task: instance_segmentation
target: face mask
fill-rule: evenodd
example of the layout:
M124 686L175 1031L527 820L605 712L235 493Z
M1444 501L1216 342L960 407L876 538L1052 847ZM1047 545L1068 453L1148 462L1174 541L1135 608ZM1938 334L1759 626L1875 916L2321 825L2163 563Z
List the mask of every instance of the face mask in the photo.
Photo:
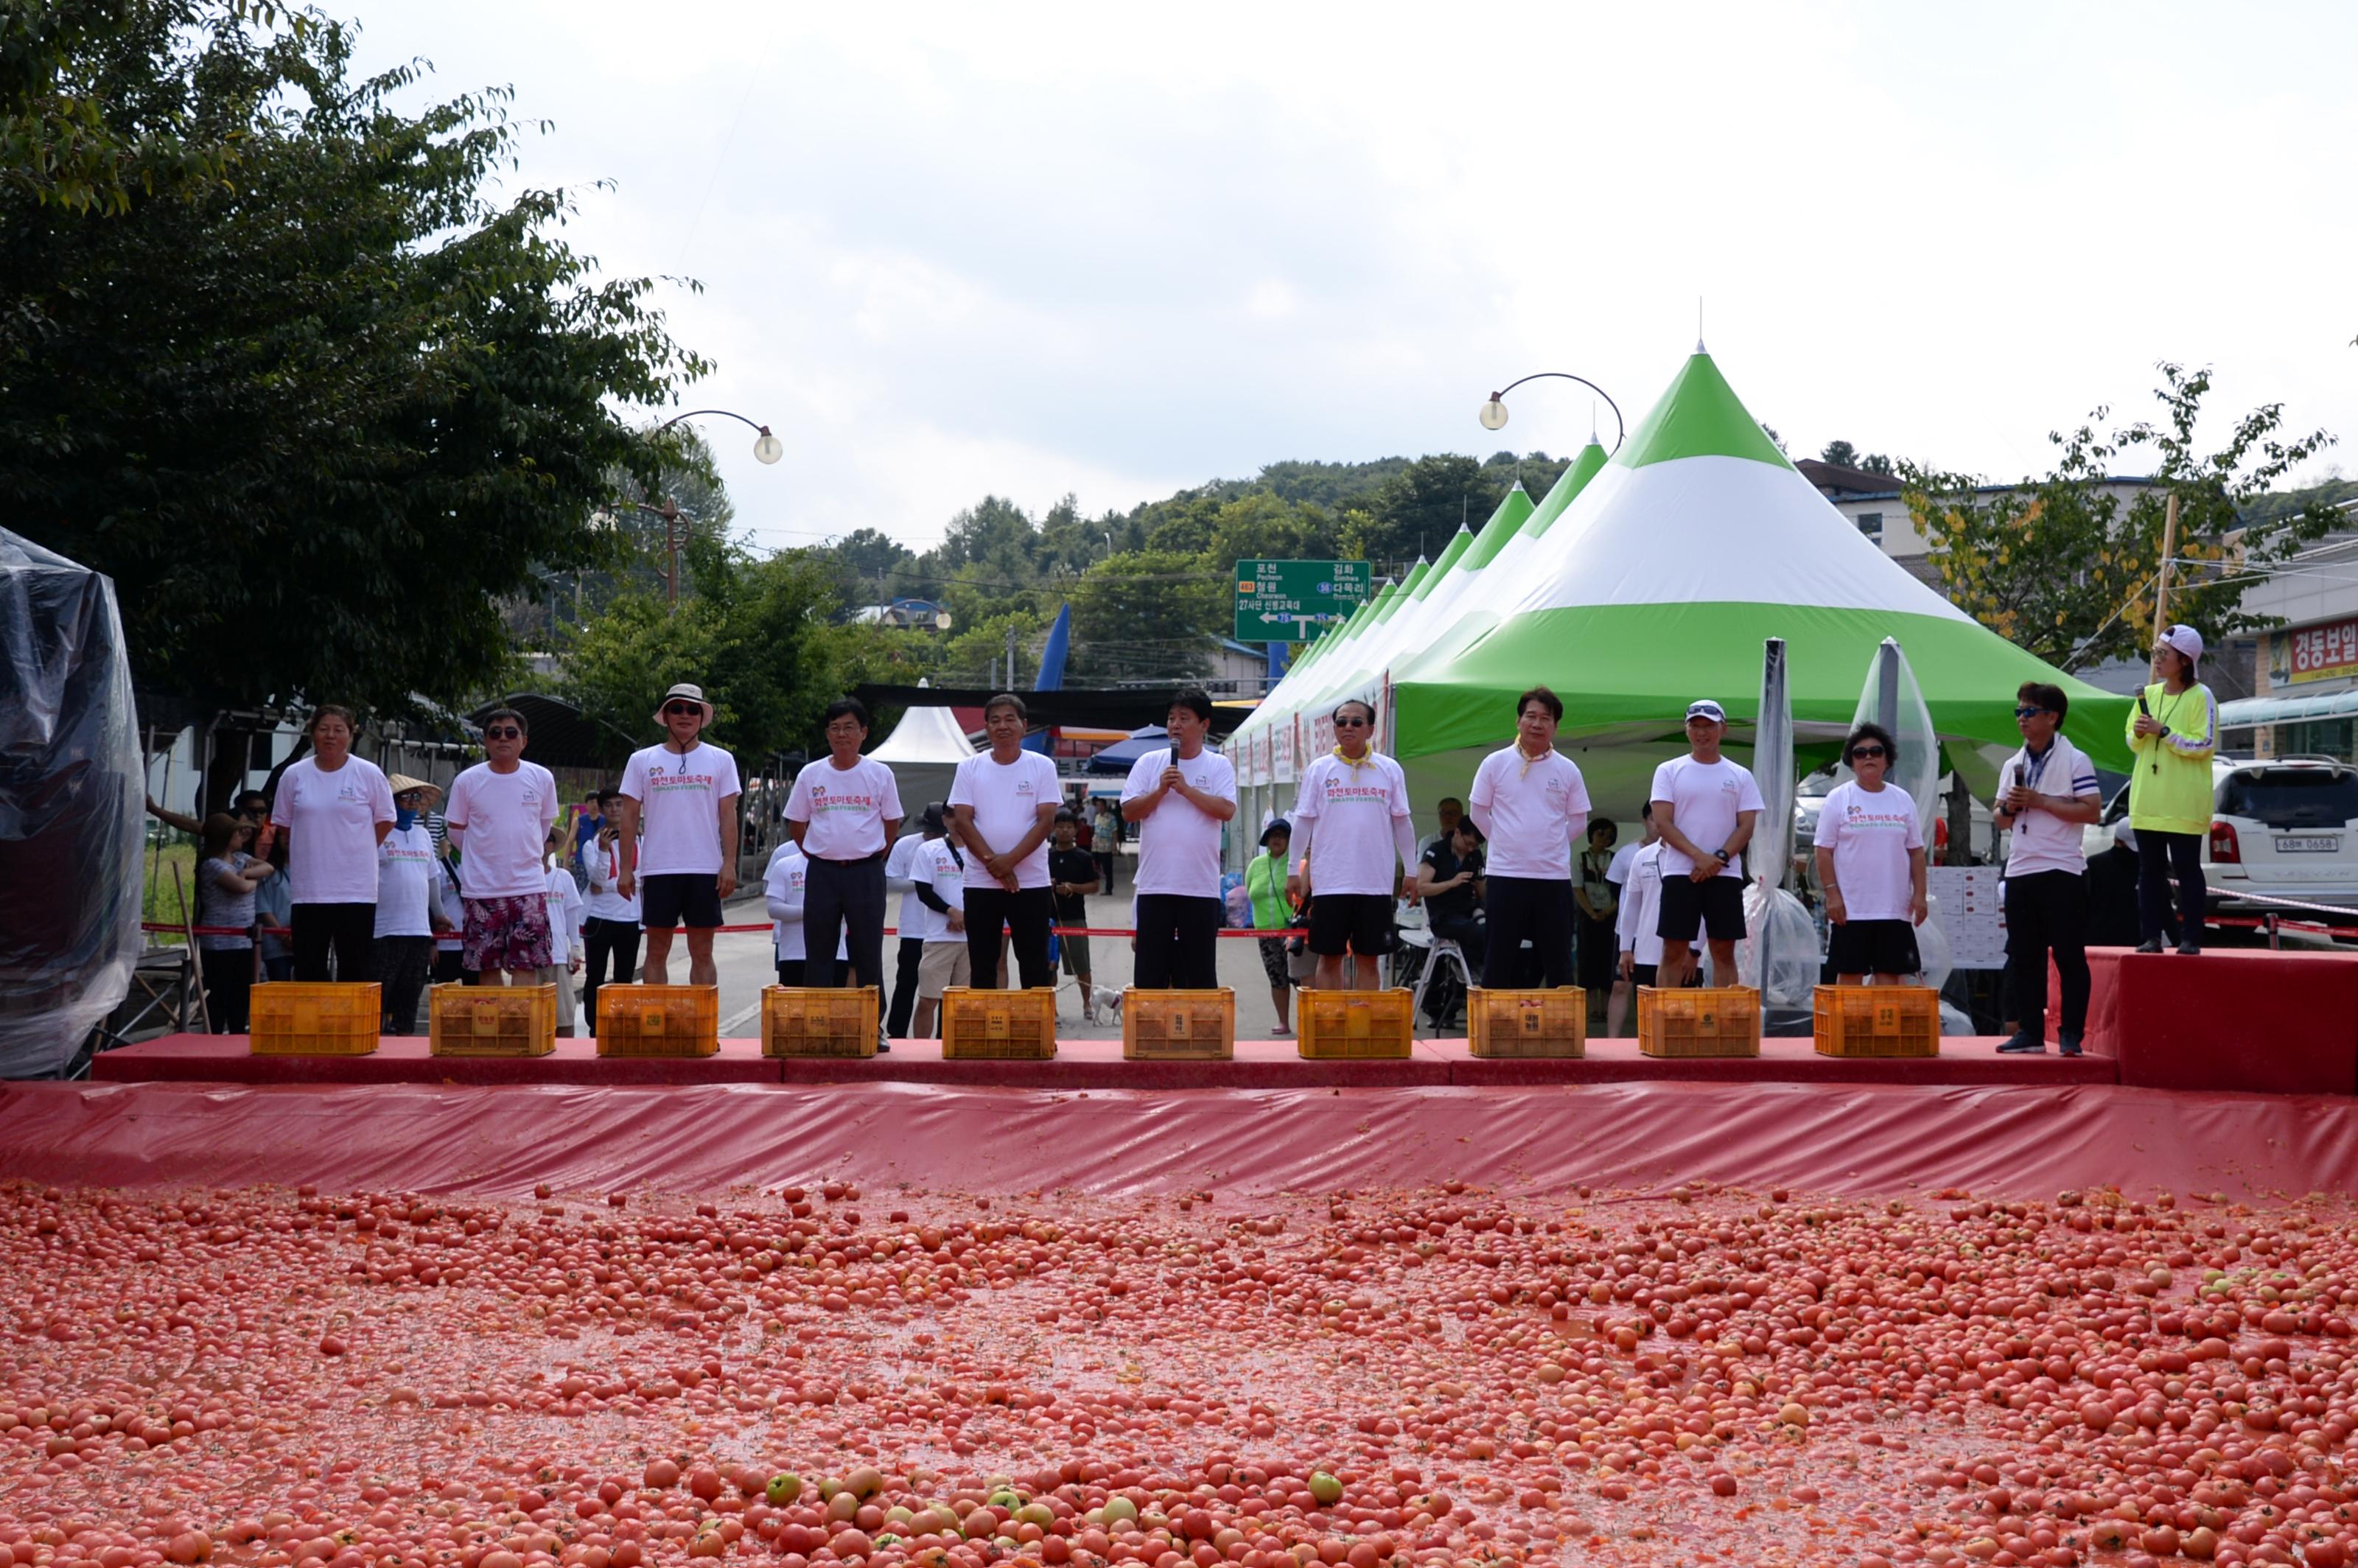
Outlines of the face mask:
M396 829L406 831L415 823L416 816L416 809L408 806L396 806Z

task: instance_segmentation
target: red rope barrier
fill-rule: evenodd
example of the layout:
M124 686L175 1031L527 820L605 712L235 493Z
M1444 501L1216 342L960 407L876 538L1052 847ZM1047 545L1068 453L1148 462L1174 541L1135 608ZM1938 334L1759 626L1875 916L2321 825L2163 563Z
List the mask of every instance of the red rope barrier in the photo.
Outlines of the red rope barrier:
M199 926L192 928L197 936L243 936L257 933L277 936L291 936L291 928L272 926L229 928ZM1216 933L1221 937L1249 938L1306 936L1306 928L1223 928ZM1055 927L1051 931L1058 935L1109 936L1136 936L1135 928ZM773 928L773 923L725 925L712 929L726 934L770 933ZM143 921L142 931L179 935L187 929L177 924ZM885 935L899 935L897 926L885 926Z

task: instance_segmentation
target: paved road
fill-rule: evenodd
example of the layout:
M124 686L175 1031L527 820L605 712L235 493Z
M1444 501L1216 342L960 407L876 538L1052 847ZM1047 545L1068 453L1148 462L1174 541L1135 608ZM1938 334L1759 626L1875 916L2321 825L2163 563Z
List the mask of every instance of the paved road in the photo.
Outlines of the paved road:
M775 979L772 945L766 934L724 934L716 938L716 961L719 971L721 1036L748 1037L758 1033L759 990ZM1237 991L1238 1038L1270 1038L1275 1021L1274 1005L1255 941L1224 938L1219 945L1219 972L1222 982ZM1132 980L1132 953L1127 937L1098 937L1091 940L1092 979L1098 988L1120 990ZM1085 1025L1076 982L1059 973L1060 1034L1066 1039L1119 1039L1119 1025ZM1089 899L1090 923L1098 927L1126 927L1130 920L1130 897L1125 893ZM728 924L748 924L763 918L761 900L733 900L727 911ZM671 976L676 982L686 979L684 943L674 942ZM887 963L892 961L894 938L887 937Z

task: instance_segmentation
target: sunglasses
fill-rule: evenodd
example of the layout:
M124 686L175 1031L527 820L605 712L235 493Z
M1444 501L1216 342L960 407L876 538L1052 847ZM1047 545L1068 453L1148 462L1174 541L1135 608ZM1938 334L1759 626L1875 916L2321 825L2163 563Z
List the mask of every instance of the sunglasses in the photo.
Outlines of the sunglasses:
M2017 719L2034 718L2049 710L2035 707L2019 706L2013 711Z
M665 718L685 715L694 715L700 716L703 710L699 706L682 702L666 703L662 711Z
M1359 718L1336 719L1332 721L1336 728L1367 728L1369 721Z
M1879 745L1872 745L1855 747L1849 754L1852 759L1883 759L1887 754L1886 749Z
M485 739L522 739L525 733L521 729L510 726L502 726L489 729L484 731Z

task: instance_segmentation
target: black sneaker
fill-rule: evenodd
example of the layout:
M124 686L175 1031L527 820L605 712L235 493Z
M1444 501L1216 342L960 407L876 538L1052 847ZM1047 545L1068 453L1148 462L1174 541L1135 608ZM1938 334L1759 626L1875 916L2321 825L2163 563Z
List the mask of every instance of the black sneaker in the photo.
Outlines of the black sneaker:
M2082 1054L2082 1034L2072 1032L2061 1032L2059 1035L2059 1054L2067 1057L2077 1057Z
M2137 946L2133 951L2144 954L2160 954L2165 948L2161 938L2158 936L2147 939Z
M2179 944L2175 950L2180 956L2199 956L2201 949L2200 945L2193 941L2186 941Z
M2004 1054L2043 1054L2046 1047L2042 1038L2027 1031L2017 1033L1996 1047L1997 1051Z

